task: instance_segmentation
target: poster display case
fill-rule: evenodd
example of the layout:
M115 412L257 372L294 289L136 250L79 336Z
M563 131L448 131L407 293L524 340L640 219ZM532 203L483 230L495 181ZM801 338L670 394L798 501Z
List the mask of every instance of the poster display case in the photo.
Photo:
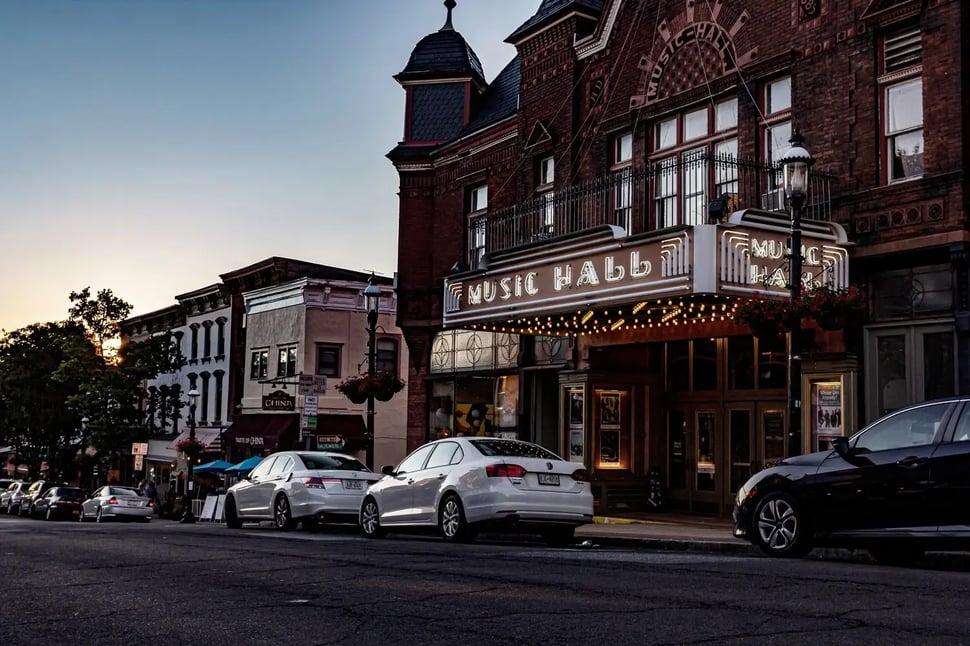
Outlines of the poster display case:
M629 391L608 389L596 389L595 396L597 451L594 462L597 469L616 469L629 468L632 449L630 445L629 414L626 410L629 398Z
M586 404L585 385L567 385L563 390L564 409L562 418L565 422L564 435L564 443L566 447L567 459L571 462L584 464L586 455Z

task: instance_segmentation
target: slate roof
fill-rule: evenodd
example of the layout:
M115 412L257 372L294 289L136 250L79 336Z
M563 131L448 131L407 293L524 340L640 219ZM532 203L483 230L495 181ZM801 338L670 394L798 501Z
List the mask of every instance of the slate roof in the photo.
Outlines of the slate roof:
M437 78L472 74L480 84L484 84L484 74L482 65L477 56L459 32L447 26L424 37L413 49L407 66L394 78L399 81L426 78Z
M463 130L462 134L475 131L515 114L518 109L518 105L521 71L521 61L517 55L506 66L492 82L482 96L480 107L473 115L469 123Z
M512 42L517 38L567 9L583 10L598 15L602 11L604 0L543 0L535 15L519 27L505 41Z

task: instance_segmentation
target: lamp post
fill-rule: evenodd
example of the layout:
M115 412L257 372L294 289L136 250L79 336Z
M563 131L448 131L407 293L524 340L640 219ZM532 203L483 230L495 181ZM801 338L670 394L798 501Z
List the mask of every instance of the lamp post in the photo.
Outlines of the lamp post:
M377 321L381 294L381 288L374 283L374 276L372 275L364 291L368 328L368 373L371 378L376 372L376 355L375 342ZM368 468L373 470L374 466L373 462L375 425L375 399L373 388L369 388L367 399L367 411L366 452L365 463Z
M789 420L788 455L796 455L801 453L802 437L801 418L801 340L800 336L801 316L796 305L801 296L802 280L801 212L808 192L808 178L809 170L814 161L810 153L803 146L804 140L796 127L789 141L790 147L780 159L783 170L785 196L790 210L791 226L791 236L789 257L789 283L792 308L792 319L790 323L788 393L789 400L788 411Z
M89 417L85 416L80 419L82 433L81 442L81 453L80 460L81 467L80 471L79 484L83 486L85 474L84 471L85 458L87 457L87 427L90 421Z
M190 491L192 483L194 465L193 464L194 456L186 455L187 467L187 473L185 493L183 500L183 516L180 522L185 523L194 523L196 519L192 510L192 495ZM187 393L190 402L189 407L189 440L193 442L196 438L195 432L196 428L195 416L197 400L200 394L197 389L193 388Z

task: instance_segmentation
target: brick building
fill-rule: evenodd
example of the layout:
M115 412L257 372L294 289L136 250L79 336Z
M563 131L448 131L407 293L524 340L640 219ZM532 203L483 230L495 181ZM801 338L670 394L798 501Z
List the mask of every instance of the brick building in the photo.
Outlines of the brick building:
M418 43L397 79L406 93L404 138L388 155L400 176L399 323L410 350L408 447L443 434L486 432L536 441L589 468L602 507L642 506L649 472L658 471L673 504L693 510L727 510L739 483L767 462L826 446L829 440L908 403L970 390L970 298L966 252L967 81L962 44L970 41L964 3L949 0L543 0L526 24L508 26L518 56L489 83L474 52L458 31L461 10L447 0L445 23ZM866 296L862 314L831 326L808 314L795 321L797 382L788 396L790 333L757 336L737 319L739 299L754 297L781 302L790 297L792 219L779 168L797 128L814 159L801 216L804 289L862 287Z

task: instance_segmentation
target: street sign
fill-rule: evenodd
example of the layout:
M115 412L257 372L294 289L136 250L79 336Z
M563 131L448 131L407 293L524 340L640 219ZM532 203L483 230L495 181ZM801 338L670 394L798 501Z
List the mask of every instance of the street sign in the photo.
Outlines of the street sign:
M137 443L132 443L131 452L132 456L144 456L148 454L149 444L147 443L139 443L135 442Z
M317 415L318 413L319 396L314 394L309 394L304 396L303 415Z
M326 394L327 386L327 377L324 375L314 375L313 392L319 395Z
M301 395L308 395L313 393L314 381L314 375L304 374L300 374L298 382L298 393Z
M343 448L345 444L344 439L338 435L319 435L316 437L317 445L317 450L339 450Z
M315 430L317 427L317 415L303 415L302 420L301 427L304 429Z
M134 457L134 471L141 471L144 467L144 461L143 463L144 457L140 454L136 454Z

